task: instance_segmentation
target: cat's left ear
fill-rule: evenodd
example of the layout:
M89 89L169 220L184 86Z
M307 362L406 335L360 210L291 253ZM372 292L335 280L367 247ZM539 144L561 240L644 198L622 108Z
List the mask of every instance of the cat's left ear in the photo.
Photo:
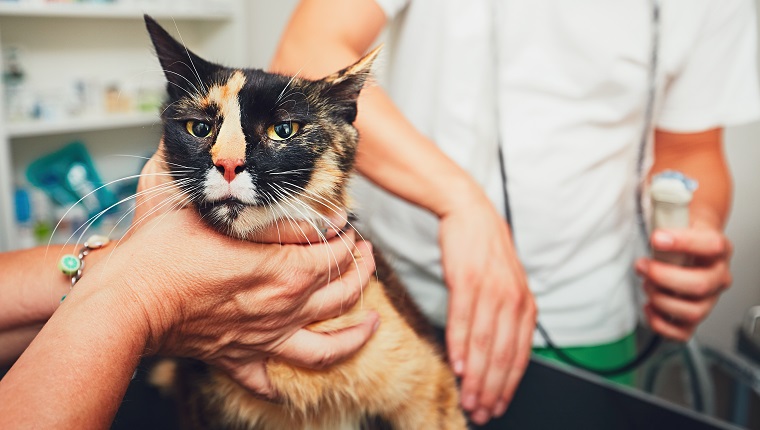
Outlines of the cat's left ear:
M355 104L361 91L371 74L371 69L374 62L383 46L379 45L351 66L347 67L324 78L323 81L328 84L327 91L330 98L336 101L344 103Z
M201 88L204 88L204 81L208 79L214 69L213 65L192 52L174 38L150 16L144 15L145 24L168 83L167 89L170 96L175 99L187 94L197 94Z

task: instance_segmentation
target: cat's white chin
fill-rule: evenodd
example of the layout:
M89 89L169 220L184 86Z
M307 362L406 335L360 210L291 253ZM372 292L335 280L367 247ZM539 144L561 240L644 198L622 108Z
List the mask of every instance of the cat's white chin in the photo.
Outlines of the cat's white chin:
M303 221L307 224L302 223L296 229L305 229L312 228L318 231L322 231L328 222L325 217L319 214L312 208L301 202L290 200L278 202L271 206L246 206L239 210L235 210L226 205L219 205L210 212L209 217L211 223L218 226L228 235L242 239L249 240L256 237L257 233L275 223L281 227L294 228L294 221ZM308 232L304 231L304 236Z

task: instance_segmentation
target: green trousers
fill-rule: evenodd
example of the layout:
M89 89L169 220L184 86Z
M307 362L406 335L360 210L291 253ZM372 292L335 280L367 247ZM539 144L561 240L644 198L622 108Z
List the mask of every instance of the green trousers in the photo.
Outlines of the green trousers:
M612 368L628 362L636 357L637 352L636 337L634 332L613 343L590 346L562 348L563 352L582 364L595 368ZM607 378L608 380L628 386L635 386L635 374L632 370L631 372ZM555 354L555 352L548 348L533 348L533 354L559 362L565 362Z

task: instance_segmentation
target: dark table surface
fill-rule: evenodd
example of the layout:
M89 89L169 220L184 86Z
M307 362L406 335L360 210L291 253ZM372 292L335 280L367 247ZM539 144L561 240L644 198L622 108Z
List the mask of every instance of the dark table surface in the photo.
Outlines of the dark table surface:
M738 429L729 424L704 416L633 389L616 385L596 376L537 358L533 358L506 415L499 421L483 428L488 430L503 429L521 429L540 430L544 429L623 430L631 429L662 430L693 430ZM176 429L171 403L145 382L146 373L141 366L129 389L113 425L112 429Z

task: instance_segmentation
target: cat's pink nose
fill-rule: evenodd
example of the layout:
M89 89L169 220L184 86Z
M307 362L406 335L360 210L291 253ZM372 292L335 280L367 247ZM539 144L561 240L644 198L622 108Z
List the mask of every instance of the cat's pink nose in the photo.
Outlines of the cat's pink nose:
M238 174L244 171L244 160L240 159L219 159L215 161L215 165L217 169L224 177L227 182L232 182L236 176Z

